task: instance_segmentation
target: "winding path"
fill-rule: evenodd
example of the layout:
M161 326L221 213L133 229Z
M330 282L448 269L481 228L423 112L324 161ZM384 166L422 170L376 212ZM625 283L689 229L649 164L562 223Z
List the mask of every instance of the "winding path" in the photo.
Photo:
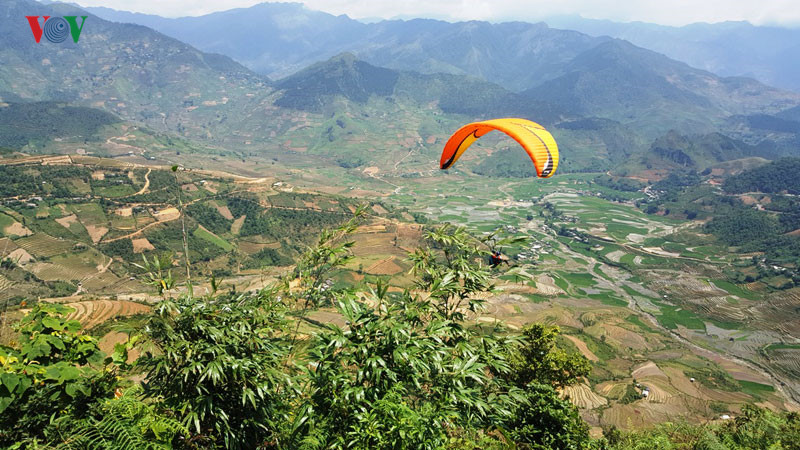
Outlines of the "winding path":
M148 168L148 170L146 174L145 175L145 183L143 187L137 192L133 195L141 195L147 192L149 188L150 183L149 176L152 170L152 168Z

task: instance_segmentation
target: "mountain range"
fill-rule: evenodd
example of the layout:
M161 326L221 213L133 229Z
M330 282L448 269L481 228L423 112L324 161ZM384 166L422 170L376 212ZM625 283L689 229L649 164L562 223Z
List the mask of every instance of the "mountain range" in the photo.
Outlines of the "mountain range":
M721 76L742 76L754 78L769 85L800 91L800 29L755 26L747 22L697 23L679 28L639 22L623 23L570 16L546 18L547 23L492 23L477 21L452 23L438 20L384 20L368 23L309 9L298 3L262 3L249 8L234 9L196 17L167 18L102 8L86 9L108 20L145 25L203 50L228 55L259 73L275 78L283 77L313 63L347 51L372 64L392 68L426 73L439 72L479 76L513 90L525 90L558 74L560 65L613 36Z
M595 20L571 16L549 18L548 23L553 26L575 30L593 36L608 36L626 40L636 45L656 51L674 59L685 62L692 66L725 76L745 76L754 78L773 86L800 91L800 29L768 26L756 26L746 21L731 21L711 24L707 23L696 23L680 27L675 27L639 22L622 23L605 20Z
M618 39L590 37L577 32L550 29L543 24L466 22L453 24L432 20L388 21L369 25L304 9L298 4L264 4L251 8L219 13L192 19L205 38L215 37L219 49L229 48L230 54L207 53L141 25L115 23L90 15L79 43L36 44L26 21L8 19L11 26L0 31L0 55L6 63L0 67L0 100L5 102L56 101L108 111L125 121L246 153L320 154L348 167L369 162L380 167L418 147L429 153L417 162L425 166L454 126L467 120L505 116L529 117L551 128L561 144L571 149L563 170L607 169L635 154L652 148L650 143L673 129L686 136L720 131L752 146L769 139L775 154L791 154L798 135L793 128L800 94L773 88L752 79L737 77L724 78ZM352 30L351 39L329 38L343 47L383 35L364 56L358 51L337 54L275 81L233 60L242 58L236 51L260 52L259 45L248 45L212 27L248 14L267 32L281 37L275 41L263 40L243 27L238 30L252 42L270 42L276 52L291 52L294 44L316 48L315 33L302 30ZM9 0L0 5L0 17L77 14L82 11L64 4L45 5L27 0ZM297 53L296 60L270 52L265 61L296 64L322 56ZM779 135L758 128L780 121L789 125ZM160 27L183 21L141 15ZM531 86L521 92L493 79L516 80L516 87ZM434 61L450 60L450 69L441 69ZM121 20L132 15L102 10ZM392 129L402 120L402 139ZM514 66L514 58L525 58L529 64ZM526 77L518 78L515 71L528 67ZM383 58L384 66L372 63ZM319 48L331 50L338 44Z
M87 8L90 12L109 20L142 24L204 50L228 55L257 72L276 78L284 77L304 67L344 52L352 52L361 59L378 66L424 73L445 73L477 76L515 90L523 90L550 78L560 65L608 38L594 38L578 32L552 29L543 23L535 24L519 22L495 24L477 21L455 23L424 19L383 21L367 24L349 18L310 10L298 3L262 3L249 8L234 9L202 16L170 19L154 16L116 11L105 8Z

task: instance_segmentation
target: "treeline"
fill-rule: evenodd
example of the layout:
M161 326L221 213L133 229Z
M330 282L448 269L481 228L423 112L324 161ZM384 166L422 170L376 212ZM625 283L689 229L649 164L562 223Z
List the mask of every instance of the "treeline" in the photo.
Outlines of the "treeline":
M69 183L70 179L77 179L89 183L91 178L91 172L88 168L69 165L38 165L34 166L22 165L1 165L0 170L0 196L7 197L16 196L22 193L32 196L37 195L50 195L67 198L78 195L71 191Z
M312 210L307 208L303 203L305 194L296 194L296 197L287 197L283 199L282 203L293 206L283 206L264 209L255 196L235 196L227 199L227 206L234 217L246 216L239 233L242 237L260 235L279 241L282 237L289 235L302 237L326 227L337 226L346 220L344 213ZM315 198L307 197L312 200L319 200ZM295 199L301 202L295 204Z

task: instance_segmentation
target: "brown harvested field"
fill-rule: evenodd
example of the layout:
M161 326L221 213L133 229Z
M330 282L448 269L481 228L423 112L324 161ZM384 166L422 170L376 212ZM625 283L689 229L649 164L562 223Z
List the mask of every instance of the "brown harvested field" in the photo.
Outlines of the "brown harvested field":
M142 253L146 251L150 251L155 250L155 247L151 244L147 238L141 237L143 238L132 239L131 241L133 248L133 253Z
M227 206L228 205L219 205L215 203L214 204L214 205L219 213L226 219L230 220L234 220L234 218L231 212Z
M174 220L180 216L180 213L177 208L173 207L169 207L158 211L153 214L157 221L161 222L166 221Z
M649 394L645 400L649 402L664 403L670 398L674 396L656 383L646 381L640 384L644 387L648 388Z
M646 362L637 366L633 369L631 374L633 378L637 379L641 379L647 377L655 377L659 378L668 379L668 377L655 363L651 361Z
M541 322L549 324L576 328L581 328L582 326L581 322L575 318L572 311L558 306L555 306L540 310L521 318L525 323L536 322Z
M535 280L537 289L542 295L551 296L559 295L565 292L555 285L554 280L550 276L545 274L541 274Z
M267 243L263 243L248 241L239 241L238 246L241 251L247 254L254 254L266 248L277 249L281 247L280 242Z
M362 225L357 228L356 233L362 234L386 232L386 224L371 224L369 225Z
M769 349L769 356L771 363L780 368L784 372L795 378L800 378L800 349L796 348L788 348L784 349Z
M343 316L337 312L333 311L325 310L317 310L308 314L308 318L313 321L318 322L324 324L333 324L343 328L347 324Z
M705 399L707 398L704 393L700 389L700 385L698 381L692 382L690 380L680 369L672 367L665 367L664 372L669 378L669 382L673 387L687 396L701 399Z
M108 233L109 229L105 227L92 225L84 225L84 226L93 242L93 243L97 244L101 240L103 236Z
M423 233L423 229L421 225L405 224L398 224L395 231L397 246L408 252L412 252L415 248L419 247L423 239L422 235Z
M605 342L619 350L624 350L631 349L635 351L649 350L650 346L644 337L637 333L615 325L603 324L586 327L584 331L588 334L598 339L602 339L605 335Z
M388 211L384 208L381 206L376 204L372 206L372 210L376 213L380 215L384 215L388 213Z
M696 354L712 361L721 367L732 376L735 380L749 381L764 384L771 385L772 381L762 374L742 365L736 363L715 353L704 349L700 349L695 347L690 347L691 351Z
M121 286L126 281L130 281L126 278L124 279L117 276L111 271L105 271L107 272L95 274L86 279L82 280L82 286L84 290L91 292L108 291L119 292L123 290ZM137 285L137 288L141 289L141 285Z
M231 233L235 235L238 235L243 225L246 218L246 215L242 215L242 216L238 218L232 223L231 228Z
M14 223L4 228L4 233L12 236L18 236L22 237L29 236L33 233L30 230L20 223L15 221Z
M624 430L647 428L660 423L670 422L681 416L689 415L691 412L687 407L681 404L648 402L644 400L639 400L628 405L616 404L603 411L600 422L604 426L615 426Z
M26 265L34 260L33 256L28 253L25 249L21 248L17 248L9 253L8 252L7 258L13 261L20 265Z
M566 338L569 339L588 360L595 362L600 360L587 346L585 342L574 336L568 335L562 335Z
M699 280L695 277L689 276L680 276L676 277L666 276L663 278L652 281L652 286L658 290L669 291L679 298L687 298L685 299L729 296L727 292L705 281Z
M104 322L114 317L132 315L142 313L146 313L150 311L150 307L138 303L121 300L94 300L90 301L86 301L67 303L65 305L75 309L75 311L69 314L68 319L74 319L80 321L84 328L91 328Z
M626 387L629 383L624 382L610 381L606 381L596 385L596 389L599 394L606 397L615 398L619 398L624 394Z
M365 269L365 272L376 275L393 275L402 271L404 269L395 262L395 257L391 255L391 257L381 260L373 264L369 267Z
M19 248L14 242L14 241L7 237L2 237L0 240L0 257L4 257L7 254Z
M580 384L569 386L563 389L560 393L562 398L568 398L571 403L581 409L594 409L608 404L607 399L593 392L589 386L585 383L580 383Z
M74 213L70 215L56 219L54 220L65 228L69 229L71 225L72 225L78 222L78 218L77 217Z
M4 291L11 287L13 283L2 275L0 273L0 292Z
M355 244L352 249L354 255L359 256L387 255L404 253L393 245L394 233L368 233L366 234L355 234L353 237Z
M756 203L757 203L757 201L753 196L749 195L740 195L739 198L745 205L752 205Z

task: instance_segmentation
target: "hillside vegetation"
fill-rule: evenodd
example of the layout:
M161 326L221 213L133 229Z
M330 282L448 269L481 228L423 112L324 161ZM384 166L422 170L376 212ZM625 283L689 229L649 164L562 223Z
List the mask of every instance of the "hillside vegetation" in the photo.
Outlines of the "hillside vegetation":
M800 158L783 158L763 166L758 169L744 172L726 179L722 188L727 192L735 194L750 192L778 193L785 192L797 195L800 191Z

